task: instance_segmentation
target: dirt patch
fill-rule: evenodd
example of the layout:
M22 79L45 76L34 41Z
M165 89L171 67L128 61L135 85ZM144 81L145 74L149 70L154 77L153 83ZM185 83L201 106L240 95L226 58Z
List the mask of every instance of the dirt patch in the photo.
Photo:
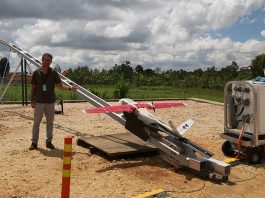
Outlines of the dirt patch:
M1 166L0 181L0 197L61 197L61 189L64 137L70 135L74 137L71 182L71 197L132 197L155 189L162 188L168 190L171 197L264 197L264 188L265 164L251 166L244 164L232 168L229 182L221 184L199 178L195 172L186 168L176 169L166 162L159 156L143 156L135 158L109 160L96 153L91 153L88 149L75 145L78 137L83 137L124 133L126 129L106 115L91 115L82 113L81 109L92 106L86 103L65 103L64 108L64 115L55 115L54 138L55 150L48 150L45 146L45 118L41 126L40 131L39 149L32 151L27 150L30 145L33 112L31 108L18 110L6 111L0 110L0 132L1 136L0 143L1 148L0 161ZM186 107L156 110L154 114L164 122L171 120L177 125L192 117L197 120L188 133L186 137L214 153L214 158L220 160L225 159L221 151L221 145L225 141L218 136L223 130L223 107L219 105L203 103L192 101L185 101Z

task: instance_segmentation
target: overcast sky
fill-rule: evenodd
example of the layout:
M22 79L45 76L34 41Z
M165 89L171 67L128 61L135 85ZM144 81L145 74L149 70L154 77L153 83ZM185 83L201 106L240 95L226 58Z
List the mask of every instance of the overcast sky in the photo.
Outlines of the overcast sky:
M0 39L16 43L38 59L45 52L51 52L54 56L53 62L64 69L80 66L88 66L92 68L110 68L115 64L123 63L127 60L131 62L132 66L141 65L145 68L178 69L192 70L200 67L205 68L213 66L220 68L228 65L235 60L239 66L248 66L254 57L265 52L265 0L55 0L0 0ZM1 56L8 54L1 46L0 51Z

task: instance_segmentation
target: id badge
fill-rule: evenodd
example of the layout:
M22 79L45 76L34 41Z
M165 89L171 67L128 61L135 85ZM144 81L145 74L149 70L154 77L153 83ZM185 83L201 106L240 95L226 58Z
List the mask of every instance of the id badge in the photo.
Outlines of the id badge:
M47 85L45 84L42 85L43 91L47 91Z

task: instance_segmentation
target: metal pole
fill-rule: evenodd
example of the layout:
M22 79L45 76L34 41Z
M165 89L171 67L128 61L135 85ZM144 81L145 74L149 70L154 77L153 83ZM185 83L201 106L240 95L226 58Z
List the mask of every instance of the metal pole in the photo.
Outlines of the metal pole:
M24 76L25 84L24 82L25 88L24 87L25 92L25 105L27 106L28 105L27 92L27 62L25 58L24 61L24 74L25 78Z
M24 106L24 73L23 75L24 71L24 59L22 56L20 65L21 67L21 77L22 91L22 106Z

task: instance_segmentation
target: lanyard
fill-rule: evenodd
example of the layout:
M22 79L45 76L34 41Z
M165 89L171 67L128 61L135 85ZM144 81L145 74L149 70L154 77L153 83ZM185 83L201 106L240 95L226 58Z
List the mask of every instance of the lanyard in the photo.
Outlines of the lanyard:
M39 72L41 73L41 78L42 84L46 84L47 80L50 70L49 68L48 71L46 75L42 72L44 71Z

